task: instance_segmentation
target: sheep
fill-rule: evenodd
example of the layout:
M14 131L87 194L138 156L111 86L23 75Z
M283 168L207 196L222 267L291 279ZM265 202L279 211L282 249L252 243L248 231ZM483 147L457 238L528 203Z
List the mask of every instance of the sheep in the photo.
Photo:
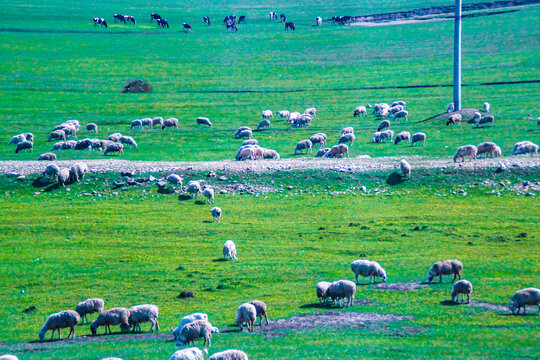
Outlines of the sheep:
M261 326L263 318L264 316L267 325L269 324L267 316L267 307L266 303L261 301L256 300L250 302L255 308L256 310L256 314L257 318L260 318L259 326Z
M500 151L500 149L495 143L491 142L484 142L480 144L479 144L477 148L478 152L477 153L477 157L480 157L483 153L485 158L489 155L492 159L495 156L501 156Z
M394 131L392 130L383 130L385 131L381 131L379 136L381 142L386 142L387 138L391 143L394 135Z
M180 350L179 350L172 354L169 360L204 360L204 355L208 355L208 350L206 349L201 350L196 347L190 347L192 348L188 348Z
M63 124L70 125L76 129L76 131L79 131L80 129L80 122L77 120L68 120Z
M268 119L264 119L260 121L257 127L257 130L265 129L269 129L270 125L270 121Z
M512 151L512 155L532 154L536 154L538 152L539 146L529 141L523 141L515 144Z
M175 341L176 341L181 331L181 330L186 324L191 323L197 320L203 320L208 321L208 315L204 313L192 313L192 314L184 316L181 320L178 325L173 331L173 336Z
M223 248L223 254L225 259L229 258L231 259L238 260L236 256L237 252L235 244L232 240L227 240L224 245Z
M126 308L121 307L117 307L103 312L99 314L98 318L92 322L90 327L92 335L97 335L97 329L101 326L105 326L105 334L112 333L110 326L113 325L120 325L121 331L123 333L129 331L129 321L130 311Z
M482 117L482 114L479 112L474 112L473 115L472 119L474 122L478 122Z
M457 260L446 260L442 261L438 261L433 264L428 273L427 278L429 284L435 277L439 276L439 283L442 283L442 275L454 275L452 282L454 282L457 276L461 280L461 273L463 266L461 262Z
M205 186L202 191L202 195L206 198L208 203L214 203L214 190L213 188L209 186Z
M78 130L74 125L65 123L60 125L59 125L54 128L53 131L64 131L66 138L69 137L74 137L76 140L77 138L76 134Z
M316 283L316 293L317 297L319 300L319 302L326 302L327 298L328 299L327 293L328 287L332 284L329 282L323 281Z
M454 103L452 102L448 104L446 108L446 112L449 113L454 112L455 108Z
M419 132L412 135L411 140L412 146L416 146L416 143L421 143L422 147L423 146L426 138L426 134L422 132Z
M359 284L358 280L358 276L361 275L364 277L369 277L369 283L372 283L376 277L380 277L384 283L387 278L386 272L381 266L378 262L367 260L360 259L352 262L351 265L351 269L355 275L356 283Z
M65 187L65 185L70 179L70 174L71 176L70 169L66 168L63 168L57 173L56 178L57 181L60 186Z
M239 161L244 161L249 159L254 161L255 157L255 150L254 146L249 145L247 146L242 146L238 151L236 155L236 160Z
M249 139L244 141L243 140L242 146L249 145L258 145L258 141L255 139Z
M484 102L483 105L483 110L484 112L488 112L489 114L490 110L490 104L488 102Z
M48 140L49 142L55 140L66 140L66 133L62 130L55 130L51 132L48 138Z
M301 114L298 112L291 112L288 117L287 120L287 121L289 124L293 124L296 120L300 118L302 114Z
M163 126L164 122L164 121L163 117L156 117L152 119L152 126L159 126L159 127Z
M92 141L91 148L91 150L105 150L109 144L111 144L115 143L109 140L94 140L96 141Z
M261 113L263 118L273 118L273 114L271 110L263 110Z
M179 126L179 122L177 118L169 118L165 120L164 119L162 126L161 125L163 131L166 128L178 128Z
M208 360L248 360L248 357L246 353L240 350L233 349L229 349L221 352L216 353L211 356L210 356Z
M349 143L349 146L353 146L352 145L355 139L355 135L351 133L348 133L340 137L339 141L338 139L338 144Z
M110 135L109 134L108 140L114 142L119 142L121 137L124 136L120 133L114 133Z
M94 123L88 123L86 126L86 130L89 132L95 132L93 133L98 134L98 125Z
M61 150L70 150L74 149L77 144L78 143L74 140L69 140L62 143Z
M17 144L15 152L16 154L24 150L25 153L26 151L26 150L30 149L30 153L34 152L33 151L33 142L25 140Z
M290 116L290 112L287 110L280 110L282 111L278 111L277 114L282 118L288 118Z
M392 117L394 120L400 118L404 118L407 122L408 120L408 111L406 110L403 110L396 112Z
M463 163L464 161L464 157L466 156L470 156L470 161L475 160L476 160L477 151L477 147L473 145L467 145L459 147L454 157L454 162L457 162L457 159L461 158Z
M381 132L374 132L372 136L372 141L373 143L377 143L381 142Z
M235 138L239 139L246 138L251 139L253 136L252 131L247 129L240 131L236 136L235 134Z
M51 151L55 151L62 150L62 148L65 142L63 141L59 142L56 143L52 145L54 146L51 148Z
M331 283L327 290L326 294L335 304L340 305L340 299L346 299L347 301L345 304L346 307L353 305L354 296L356 289L356 285L352 281L346 280L339 280Z
M345 144L337 144L339 145L335 145L322 157L326 158L340 158L344 156L342 155L346 155L348 159L349 157L349 153L348 146Z
M390 107L393 107L397 105L400 105L404 107L406 106L406 102L404 101L394 101ZM383 104L386 105L388 104Z
M96 312L100 314L104 311L104 300L100 298L91 298L78 303L74 310L86 321L83 323L88 323L87 315Z
M212 334L215 330L211 323L206 320L195 320L195 321L188 323L182 327L177 337L176 344L178 346L184 346L189 344L191 342L194 346L194 340L201 338L204 338L203 347L207 342L209 347L211 346L211 342Z
M129 308L129 319L128 317L129 326L133 326L132 332L141 331L140 323L147 322L151 322L150 332L153 332L155 326L157 332L159 329L159 324L157 319L159 315L159 310L157 306L152 304L143 304L141 305L137 305Z
M321 147L325 145L326 145L327 135L324 133L318 133L313 135L312 135L309 140L311 141L313 145L317 144Z
M120 143L130 146L130 147L137 148L137 144L133 137L127 136L123 136L119 138Z
M197 117L196 121L197 125L197 126L202 125L210 127L212 127L212 124L208 118L204 117Z
M494 116L490 115L486 116L481 118L482 119L477 119L475 127L476 126L477 128L481 126L481 125L490 124L490 127L493 127L494 123Z
M467 295L467 303L470 303L470 298L472 293L473 287L471 283L469 281L465 280L458 280L453 286L451 297L452 301L456 303L459 298L460 293L461 295L461 302L464 302L464 295Z
M19 134L14 136L10 139L8 145L16 145L24 141L27 141L25 134Z
M118 153L119 155L123 155L123 144L119 143L112 143L108 144L104 152L104 155L115 153Z
M279 160L280 158L280 156L278 152L272 149L263 149L263 159L268 159Z
M92 140L88 138L84 139L83 139L76 142L74 147L72 148L75 150L88 150L90 149L92 144Z
M44 339L45 335L48 330L52 330L51 341L55 331L58 331L58 339L61 339L60 329L69 327L70 331L67 339L75 337L75 327L80 321L80 315L76 311L70 310L65 310L60 312L51 314L47 319L39 331L38 334L41 343Z
M167 176L166 180L173 185L178 185L181 189L183 182L183 178L180 176L176 174L169 174L171 175Z
M55 164L50 164L52 165L48 165L44 171L43 170L42 174L44 177L56 178L56 177L60 170L58 166Z
M0 360L18 360L18 359L15 355L5 354L4 355L0 355Z
M520 313L521 308L523 308L523 314L527 313L526 312L526 305L535 305L539 308L537 314L540 314L540 289L532 287L531 288L527 288L516 291L509 303L509 309L513 314Z
M71 167L70 172L70 182L74 182L79 181L83 178L85 173L88 172L88 166L84 163L76 163Z
M307 153L311 153L312 151L312 142L309 140L302 140L297 143L297 144L294 151L294 155L301 154L302 154L305 149Z
M52 153L44 153L40 155L37 160L40 161L52 161L57 160L57 158L56 154Z
M255 306L250 303L245 303L240 305L237 311L235 322L240 328L241 332L243 329L243 325L246 324L249 332L253 332L253 327L257 316L257 312Z
M252 129L251 128L246 126L243 126L239 128L235 131L234 136L237 140L239 138L238 135L243 131L248 130L252 132Z
M357 106L354 111L353 116L353 117L360 116L367 116L367 110L365 106Z
M405 109L404 108L402 105L396 105L389 108L389 113L390 111L391 116L393 116L397 113Z
M142 127L147 126L151 129L152 127L153 129L153 120L150 118L142 118L144 119L140 119L141 123L142 123Z
M449 116L446 122L447 127L448 126L451 124L457 125L459 126L462 120L462 115L460 114L453 114Z
M143 125L141 120L137 119L138 120L134 120L131 122L130 129L142 129Z
M406 131L404 131L397 134L394 141L395 145L398 145L400 142L405 141L407 144L410 143L410 133Z
M323 21L321 17L316 17L315 21L316 25L317 26L321 26L321 25Z
M324 155L330 151L330 148L323 148L318 150L315 156L316 158L323 157L324 157Z
M211 209L210 212L214 220L219 223L222 216L222 212L221 208L217 207L215 207Z
M293 120L294 121L290 124L294 127L302 127L304 126L309 127L312 120L312 116L308 114L303 114Z
M198 181L195 180L189 181L186 189L186 192L191 194L193 199L195 197L196 197L202 192L201 185L201 184L205 182L201 180Z
M400 169L404 177L410 178L411 170L411 165L404 159L403 158L400 162Z
M304 114L308 114L309 115L313 118L317 117L316 116L316 108L307 108L304 112Z
M388 120L382 120L377 129L378 132L382 131L386 129L389 129L390 125L390 121Z

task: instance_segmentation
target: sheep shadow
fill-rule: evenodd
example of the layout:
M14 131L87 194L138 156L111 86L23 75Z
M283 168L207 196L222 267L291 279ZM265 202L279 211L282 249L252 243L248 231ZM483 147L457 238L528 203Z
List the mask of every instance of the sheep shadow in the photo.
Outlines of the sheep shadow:
M208 220L204 220L201 222L209 224L207 223L213 223L213 221Z
M193 198L189 195L181 194L178 196L178 200L180 201L184 201L192 199Z
M162 188L158 188L157 192L159 193L157 194L171 194L175 193L175 190L174 189L170 189L163 187Z
M199 205L206 205L206 202L204 202L200 200L196 200L194 203L194 204Z
M239 333L243 331L244 330L242 330L238 328L236 329L230 329L220 330L220 333ZM234 326L235 324L234 325L230 325L230 326Z
M229 259L221 258L216 258L218 259L213 259L212 262L227 262L228 260Z
M51 185L52 182L53 181L48 178L44 177L38 177L32 181L32 186L36 188L42 188Z
M303 309L325 309L336 308L339 306L336 306L333 304L329 302L326 303L318 302L317 303L313 303L301 305L300 308Z
M391 173L386 180L386 183L389 185L393 186L398 185L404 182L407 178L396 172Z
M449 300L445 300L440 302L440 305L447 306L452 306L467 305L467 303L453 302L455 301Z

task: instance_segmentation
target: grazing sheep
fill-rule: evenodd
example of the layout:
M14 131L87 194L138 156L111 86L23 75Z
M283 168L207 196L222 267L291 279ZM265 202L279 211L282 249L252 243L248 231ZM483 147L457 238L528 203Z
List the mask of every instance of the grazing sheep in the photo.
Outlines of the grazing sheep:
M258 145L258 141L255 139L249 139L244 141L243 140L242 146L249 145Z
M33 151L33 142L25 140L17 144L15 152L16 154L24 150L25 153L26 151L26 150L30 149L30 153L34 152Z
M230 259L238 260L236 256L237 252L235 244L232 240L227 240L224 245L223 248L223 254L225 259L229 258Z
M75 150L88 150L90 149L92 144L92 140L88 138L84 139L83 139L76 142L74 147L72 148Z
M92 142L91 146L91 150L105 150L109 144L115 143L109 140L96 140Z
M294 155L301 154L302 154L305 149L307 154L312 152L312 142L309 140L302 140L298 142L294 151Z
M256 317L261 319L260 320L259 326L261 326L263 318L264 316L267 325L269 324L267 316L267 307L266 303L261 301L256 300L249 303L255 307L256 311Z
M389 108L389 113L390 111L391 116L393 116L397 113L405 109L404 108L402 105L396 105Z
M324 155L330 151L330 148L323 148L318 150L315 156L316 158L323 157L324 157Z
M57 181L60 186L65 187L65 184L70 180L71 174L70 169L66 168L63 168L57 173L56 178Z
M52 161L57 160L57 158L56 154L52 153L44 153L40 155L37 160L40 161Z
M373 143L377 143L381 142L381 132L374 132L372 136L372 141Z
M446 124L448 126L451 124L457 125L459 126L462 120L462 115L460 114L453 114L448 117Z
M252 131L247 129L240 131L236 136L235 134L235 138L239 139L246 138L251 139L253 136Z
M470 161L475 160L476 160L477 151L477 147L473 145L467 145L459 147L454 157L454 162L458 162L457 161L460 157L464 163L464 157L466 156L470 156Z
M112 143L108 144L104 152L104 155L112 154L114 153L118 153L119 155L123 155L123 144L113 142L115 143Z
M430 283L435 277L440 276L439 283L442 283L442 275L454 275L452 282L454 282L457 276L461 280L461 273L463 266L461 262L457 260L447 260L443 261L438 261L433 264L428 273L427 280Z
M164 123L164 121L163 117L156 117L152 119L152 126L155 126L162 127Z
M198 126L200 125L209 126L207 127L212 127L212 124L208 118L204 117L198 117L196 120Z
M364 277L369 277L369 283L372 283L376 277L380 277L384 283L387 279L386 272L381 266L378 262L374 261L360 259L352 262L351 265L351 269L355 275L356 282L358 285L358 276L361 275Z
M356 285L352 281L346 280L339 280L331 283L327 290L326 294L335 304L340 305L340 299L346 299L347 301L345 304L346 307L353 305L354 296L356 289Z
M255 159L255 147L251 145L247 145L249 146L242 146L238 151L236 155L236 160L238 161L253 160Z
M204 339L203 346L205 346L207 342L209 347L211 346L212 331L213 333L215 328L214 328L211 323L206 320L195 320L195 321L188 323L182 327L178 335L176 343L177 346L184 346L189 344L191 342L194 346L194 341L197 339L202 338Z
M416 143L421 143L422 147L423 146L426 138L426 134L422 132L419 132L412 135L411 140L412 146L416 146Z
M278 111L277 114L282 118L288 118L290 116L290 112L287 110L280 110L282 111Z
M237 311L235 322L240 328L241 332L243 329L243 325L246 324L249 332L252 332L257 315L257 311L254 305L250 303L245 303L240 305Z
M138 119L136 120L134 120L131 122L130 129L142 129L143 125L142 121Z
M192 198L197 197L202 191L202 183L204 183L204 181L200 180L199 181L193 180L191 181L189 181L186 190L186 192L191 194L192 196Z
M74 149L77 144L78 143L74 140L69 140L64 142L63 143L61 149L62 150L70 150Z
M321 17L316 17L315 21L316 25L317 26L321 26L321 25L323 21Z
M404 177L410 178L411 171L411 167L409 163L404 159L403 158L400 162L400 169Z
M394 101L390 107L393 107L397 105L400 105L404 107L406 106L406 102L404 101ZM386 105L388 104L383 104Z
M338 144L349 143L349 146L353 146L352 145L355 139L355 135L351 133L344 134L346 135L341 136L338 142Z
M378 132L388 129L389 129L390 125L390 121L388 120L382 120L377 129Z
M76 163L71 167L70 172L70 182L74 182L79 181L83 178L85 173L89 171L88 166L84 163Z
M10 139L8 145L16 145L24 141L27 141L25 134L19 134L14 136Z
M512 155L532 154L536 154L538 152L539 146L529 141L523 141L515 144L512 151Z
M447 113L454 112L455 108L453 101L451 104L450 102L447 106L446 111Z
M303 126L309 127L311 123L312 119L312 116L308 114L302 114L293 121L291 125L294 127L305 127Z
M73 124L64 123L64 124L59 125L54 128L53 131L58 131L60 130L65 132L66 138L69 137L74 137L76 140L77 138L76 134L78 130Z
M80 129L80 122L77 120L67 120L64 124L70 125L76 129L76 131L79 131Z
M252 129L251 128L246 126L243 126L239 128L235 131L234 136L237 140L239 138L239 134L243 131L248 130L252 132Z
M109 333L111 334L112 332L110 328L111 325L120 325L121 332L129 332L129 321L130 311L126 308L121 307L117 307L100 313L97 319L91 323L91 327L90 325L92 335L97 335L97 329L101 326L105 326L105 334Z
M319 302L326 302L328 298L327 293L328 287L332 284L329 282L323 281L316 283L316 293L317 297L319 300Z
M490 124L490 127L493 127L494 123L494 116L490 115L486 116L481 118L476 121L476 126L477 128L481 126L486 124Z
M221 352L216 353L211 356L210 356L208 360L248 360L248 357L246 353L240 350L233 349L229 349Z
M153 129L153 120L150 118L144 118L139 120L141 121L143 127L146 126L151 129L152 127Z
M288 115L287 121L289 124L293 124L296 120L300 118L302 114L301 114L298 112L290 112L289 117Z
M342 158L344 154L345 155L349 158L349 150L347 145L345 144L338 144L338 145L331 146L333 147L322 157L326 158Z
M197 320L203 320L208 321L208 315L204 313L192 313L192 314L184 316L181 320L178 325L173 332L173 336L175 340L176 341L181 331L181 330L186 324L191 323Z
M404 118L407 122L408 118L408 111L406 110L402 110L397 112L393 115L393 118L394 120L400 118Z
M453 285L453 289L451 294L451 298L453 302L457 302L458 298L459 300L459 296L461 293L461 302L464 302L464 295L467 295L467 303L470 303L470 298L472 293L473 287L471 283L469 281L465 280L459 280Z
M268 159L279 160L280 158L280 156L278 152L272 149L263 149L263 159Z
M100 298L91 298L81 302L76 305L75 311L80 315L81 319L83 319L86 321L83 323L88 323L87 314L97 313L101 314L104 309L104 300Z
M61 140L65 141L66 139L66 133L62 130L55 130L51 132L48 138L48 140L49 142L55 140Z
M211 209L210 212L214 220L219 223L222 216L222 212L221 208L217 207L215 207Z
M309 115L313 118L317 117L316 116L316 112L317 112L316 108L307 108L304 112L304 114L308 114Z
M367 110L365 106L357 106L354 111L353 116L353 117L360 116L367 116Z
M166 180L173 185L177 185L181 188L183 184L183 178L176 174L169 174L171 175L167 176Z
M129 147L137 148L137 144L133 137L127 136L123 136L119 138L120 143L130 146Z
M483 115L479 112L474 112L473 115L472 120L475 122L477 122L481 120L482 116Z
M52 145L54 146L51 148L51 151L55 151L62 150L62 148L65 142L63 141L59 142L56 143Z
M43 176L52 178L56 178L60 170L58 166L55 164L51 164L50 166L49 164L43 172Z
M273 118L273 114L271 110L263 110L262 113L262 117L265 118Z
M410 133L406 131L404 131L397 134L394 141L395 145L398 145L400 142L405 141L407 144L410 143Z
M509 309L513 314L520 313L521 308L523 308L523 314L527 313L526 312L526 305L535 305L539 308L537 314L540 314L540 289L531 287L516 291L509 303Z
M383 130L385 131L381 131L379 136L381 142L386 142L386 140L392 141L394 135L394 131L392 130Z
M129 325L133 327L132 332L141 331L140 323L151 322L150 332L153 332L154 326L156 329L156 331L159 331L159 324L157 319L159 315L159 310L157 306L152 304L142 304L129 308L129 315L128 322L129 320Z
M201 350L196 347L190 347L192 348L188 348L180 350L179 350L172 354L169 360L204 360L204 356L208 354L208 350L206 349Z
M491 142L485 142L480 144L479 144L477 148L478 152L477 153L477 157L480 158L480 155L484 154L484 157L487 157L488 155L492 158L495 156L501 156L500 151L500 149L495 143Z
M179 124L179 122L177 118L171 118L164 120L164 121L162 125L162 130L164 130L166 128L178 128Z
M202 195L206 198L208 203L214 203L214 190L213 188L209 186L205 186L202 191Z
M70 331L67 339L75 337L75 327L80 321L80 315L76 311L70 310L67 310L51 314L47 319L41 328L38 333L39 339L42 342L44 339L45 335L48 330L52 330L51 341L55 331L58 331L58 339L61 339L60 329L69 327Z
M257 127L257 130L265 129L269 129L270 125L270 121L268 119L264 119L260 121Z
M490 112L490 104L488 102L484 102L483 104L483 108L484 112Z
M120 133L114 133L110 135L109 134L108 140L114 142L119 142L121 137L124 136Z
M23 133L23 136L24 134L26 140L32 142L34 141L34 135L31 133Z
M0 360L18 360L18 359L15 355L5 354L4 355L0 355Z

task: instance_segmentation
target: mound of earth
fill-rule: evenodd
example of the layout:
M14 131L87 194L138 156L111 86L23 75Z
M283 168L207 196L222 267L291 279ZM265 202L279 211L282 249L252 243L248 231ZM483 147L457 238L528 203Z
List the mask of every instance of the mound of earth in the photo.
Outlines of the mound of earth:
M153 92L153 87L148 83L142 80L136 80L132 81L128 81L124 87L119 91L122 93L149 93Z
M413 281L411 282L407 282L385 283L380 283L374 284L374 287L378 289L401 291L403 291L401 292L416 290L420 288L423 288L427 286L427 284L424 284L418 281Z

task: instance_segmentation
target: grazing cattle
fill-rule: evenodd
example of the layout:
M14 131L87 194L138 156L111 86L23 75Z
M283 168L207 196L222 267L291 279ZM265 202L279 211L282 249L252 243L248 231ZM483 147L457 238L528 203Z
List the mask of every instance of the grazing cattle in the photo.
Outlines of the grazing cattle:
M321 26L322 22L322 18L320 17L316 17L316 24L317 26Z
M113 15L114 19L114 22L117 23L119 21L125 23L126 23L126 21L123 15L119 14L115 14Z
M230 23L232 24L228 24L227 23L226 28L228 32L234 32L232 31L237 32L238 30L238 29L235 23Z
M192 26L186 23L183 23L183 25L184 31L189 32L193 31L192 30Z
M236 23L236 16L234 15L230 15L226 17L225 17L223 21L226 25Z
M151 13L150 18L150 19L152 23L154 19L157 20L162 19L162 18L159 14L155 13Z
M167 19L166 19L161 18L157 19L157 25L158 29L160 27L164 28L166 28L164 27L169 28L169 25Z
M293 30L293 31L295 30L295 26L293 22L286 22L285 25L285 30Z
M332 19L332 23L335 24L343 25L348 24L346 25L350 24L352 19L351 16L339 16L337 17L333 17Z
M125 15L123 16L124 20L124 23L131 22L129 23L136 24L136 22L133 16L129 15Z
M103 26L107 28L108 26L106 20L103 18L96 18L98 17L94 18L93 17L94 27L98 27L96 26L101 25L102 28Z
M286 18L285 14L280 14L280 18L281 22L284 22L282 23L286 22Z
M238 20L238 23L244 23L245 25L246 21L246 17L245 15L241 15Z
M274 12L269 12L269 20L275 19L275 20L279 19L277 17L277 14Z
M210 26L210 20L208 16L204 16L204 23L208 26Z

